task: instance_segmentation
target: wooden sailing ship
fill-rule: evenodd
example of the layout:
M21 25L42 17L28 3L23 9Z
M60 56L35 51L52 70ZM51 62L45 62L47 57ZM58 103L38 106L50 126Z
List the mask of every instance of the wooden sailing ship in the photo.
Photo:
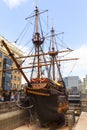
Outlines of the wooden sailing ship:
M15 57L8 46L5 42L6 41L2 41L2 43L8 52L10 56L15 63L17 67L18 68L8 69L11 70L20 70L20 71L27 83L28 84L24 87L24 91L26 95L25 100L23 105L23 102L21 108L31 108L29 107L33 105L33 114L37 113L37 117L39 120L41 125L44 126L46 125L49 126L49 124L56 123L56 125L57 127L64 124L65 122L65 112L67 111L68 107L67 94L65 85L61 74L60 67L60 61L63 61L59 59L58 58L59 53L66 52L70 52L73 50L69 49L68 49L64 51L55 50L54 41L54 37L55 35L53 27L52 26L51 35L51 43L50 48L48 52L44 52L42 48L43 45L45 41L45 38L42 33L39 32L39 20L38 22L39 16L40 14L46 12L39 12L38 7L36 7L35 12L35 13L32 17L36 16L35 17L35 32L32 39L33 44L35 49L34 54L29 55L27 56L19 57ZM30 60L30 66L26 67L21 67L21 65L16 61L20 58L30 58L33 60ZM23 70L29 68L27 69L31 69L31 72L30 79L27 77ZM58 71L54 69L56 64L58 69L59 75L59 80L56 80L57 75L56 75L55 71ZM44 57L46 56L50 57L50 61L46 60L48 59ZM47 71L46 76L43 76L43 72ZM71 60L77 60L77 58L73 59L71 59ZM29 19L31 17L29 17L25 19ZM65 59L66 60L70 60L70 59ZM3 70L6 71L6 69ZM43 70L46 69L45 71ZM45 69L42 69L43 68Z

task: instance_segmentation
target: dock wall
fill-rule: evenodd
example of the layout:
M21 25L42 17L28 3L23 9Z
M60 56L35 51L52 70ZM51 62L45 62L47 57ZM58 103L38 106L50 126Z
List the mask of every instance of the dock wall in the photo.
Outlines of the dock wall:
M9 102L10 103L6 102L8 103L4 102L6 103L0 103L0 130L12 130L20 126L25 124L27 120L28 122L29 120L29 116L28 111L17 108L18 107L14 105L16 105L15 101L14 103L12 102L13 103Z

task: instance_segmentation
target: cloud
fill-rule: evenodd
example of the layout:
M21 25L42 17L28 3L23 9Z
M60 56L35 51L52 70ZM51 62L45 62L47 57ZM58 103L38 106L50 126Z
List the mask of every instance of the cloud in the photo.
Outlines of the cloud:
M77 70L79 71L77 71L80 77L85 77L86 74L87 76L87 46L85 45L83 46L77 50L77 53L80 59L78 61L78 65L76 69Z
M22 3L28 1L26 0L2 0L10 7L8 8L12 8L11 9L16 7L20 5Z
M82 80L85 76L86 74L87 76L87 46L86 45L82 45L79 49L76 50L71 53L70 57L79 58L79 60L70 62L71 63L67 62L69 63L64 63L67 65L64 65L64 70L63 74L65 77L68 76L73 76L71 75L75 76L79 76Z

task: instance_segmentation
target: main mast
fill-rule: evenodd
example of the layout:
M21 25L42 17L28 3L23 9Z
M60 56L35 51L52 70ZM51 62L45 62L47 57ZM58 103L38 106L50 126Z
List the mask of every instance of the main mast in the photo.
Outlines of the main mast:
M33 43L35 46L37 50L37 59L38 67L38 71L37 78L40 79L40 47L42 43L43 45L44 39L43 35L41 38L39 31L39 27L38 29L39 23L38 24L39 20L38 22L39 16L39 12L37 7L36 5L35 16L36 28L35 33L32 39Z

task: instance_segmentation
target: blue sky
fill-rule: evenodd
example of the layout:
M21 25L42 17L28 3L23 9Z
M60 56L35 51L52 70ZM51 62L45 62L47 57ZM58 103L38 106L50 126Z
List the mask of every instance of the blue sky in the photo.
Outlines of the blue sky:
M35 8L36 3L41 11L42 9L42 11L46 9L48 10L49 26L51 26L53 25L56 30L60 32L64 32L64 42L71 48L75 50L75 53L73 54L75 57L79 57L80 59L77 63L77 64L72 74L73 75L78 75L82 77L84 77L87 73L87 65L86 67L87 61L87 55L86 57L87 49L87 0L0 0L0 35L4 36L4 37L9 40L7 41L14 42L24 27L25 25L25 18L31 14Z

